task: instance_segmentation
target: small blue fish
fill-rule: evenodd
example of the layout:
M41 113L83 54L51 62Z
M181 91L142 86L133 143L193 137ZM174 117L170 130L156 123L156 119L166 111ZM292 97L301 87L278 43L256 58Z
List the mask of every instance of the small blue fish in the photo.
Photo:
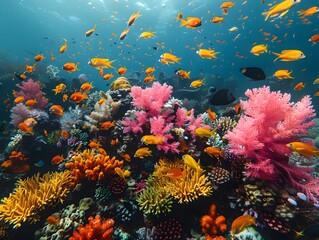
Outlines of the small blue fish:
M306 195L304 193L298 192L297 194L298 198L304 201L307 201L308 199Z
M36 167L42 167L44 165L44 161L43 160L39 160L38 162L34 164Z
M288 198L287 200L291 205L296 206L297 206L297 201L293 198Z

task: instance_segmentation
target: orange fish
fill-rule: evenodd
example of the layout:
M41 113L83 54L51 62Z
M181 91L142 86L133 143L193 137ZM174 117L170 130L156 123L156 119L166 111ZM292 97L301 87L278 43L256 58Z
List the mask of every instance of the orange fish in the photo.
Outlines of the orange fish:
M122 75L126 73L127 69L124 67L120 67L117 71L119 75Z
M26 106L30 107L38 103L36 99L30 99L31 100L27 100L25 103Z
M182 20L182 13L178 12L177 16L175 18L176 22L180 20L181 18Z
M131 162L131 158L129 154L127 153L123 154L122 157L123 157L125 161L130 162Z
M66 159L63 157L63 154L60 155L57 155L52 158L51 161L52 164L59 164L64 160Z
M67 101L68 97L68 95L67 94L63 94L62 101L63 99L63 102Z
M222 23L224 20L224 18L220 16L216 16L212 18L211 21L213 23Z
M181 18L180 20L181 22L180 27L186 26L186 28L191 28L193 29L202 25L201 20L200 18L194 17L189 17L185 20Z
M305 86L306 85L302 82L298 83L294 88L294 90L298 91L304 88Z
M82 89L80 90L87 91L93 88L92 83L83 83L80 88Z
M25 123L27 127L35 127L33 126L37 125L37 121L33 118L28 118L24 120L24 124Z
M123 40L129 32L131 30L129 28L124 30L123 31L120 35L120 40Z
M313 35L308 41L313 43L314 44L318 43L319 41L319 34L315 34L317 35Z
M35 56L34 59L34 60L38 62L39 61L43 60L44 59L44 55L43 54L39 54Z
M236 114L239 114L241 110L241 108L240 104L236 104L234 107L234 111L235 109Z
M210 110L212 109L209 108L206 110L211 121L215 121L216 119L216 113Z
M184 178L186 175L186 169L183 171L181 171L181 169L173 167L174 168L170 168L167 173L166 176L170 178L175 179Z
M26 65L26 71L27 73L31 73L35 71L35 66L36 64L32 65L33 66L29 65Z
M107 155L107 153L104 149L99 147L98 149L97 147L98 152L103 155Z
M114 139L112 139L110 143L111 145L112 146L113 146L119 143L118 138Z
M149 67L145 70L145 74L149 74L147 75L154 73L155 72L155 68L153 67Z
M148 83L151 82L155 80L155 77L153 75L149 75L144 78L144 83Z
M63 107L60 105L54 105L49 109L50 113L52 113L56 114L60 116L63 116Z
M28 127L26 123L23 122L19 124L18 127L20 130L26 133L28 133L32 135L33 135L33 127Z
M21 103L25 100L24 96L19 96L15 98L14 101L15 104Z
M110 74L105 74L103 77L103 79L107 81L108 80L112 79L114 76L113 75L109 73Z
M176 76L177 74L180 78L185 79L190 79L190 76L191 72L189 71L190 72L185 72L187 71L180 69L182 70L178 70L176 73Z
M100 142L96 142L93 140L92 139L88 145L89 147L94 148L100 148L101 146Z
M67 44L67 40L66 39L62 39L64 40L64 45L61 46L59 50L61 52L59 53L64 53L67 49L68 48Z
M51 90L55 92L55 95L62 92L66 87L66 85L62 83L58 84L54 89Z
M204 150L204 152L205 152L212 157L213 157L213 156L218 158L219 157L223 157L223 150L219 149L221 148L210 147L206 147Z
M91 35L96 29L96 25L95 23L94 27L86 32L85 35L87 37L91 36Z
M64 69L62 70L65 70L70 73L74 72L78 70L77 65L77 64L70 62L66 63L65 63L62 68Z
M315 93L314 92L314 96L319 96L319 91Z
M81 102L83 100L88 98L86 92L84 93L78 92L73 93L70 97L70 101L77 103Z
M115 122L113 121L114 122L108 121L107 121L103 123L100 128L102 130L108 130L113 127L115 126Z
M248 215L244 215L240 216L234 220L231 226L231 233L234 234L238 234L244 230L249 226L254 225L256 225L256 219L250 215L246 214Z
M61 136L66 139L69 138L69 135L67 131L63 130L61 132Z
M141 16L140 14L140 10L139 9L137 13L133 13L130 17L127 23L129 27L130 26L131 26L137 18Z

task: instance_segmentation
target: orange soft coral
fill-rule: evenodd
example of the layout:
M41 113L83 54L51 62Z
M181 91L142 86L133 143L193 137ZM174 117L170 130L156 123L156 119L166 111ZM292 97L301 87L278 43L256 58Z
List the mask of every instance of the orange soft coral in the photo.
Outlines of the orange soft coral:
M73 236L68 239L70 240L91 240L95 239L104 240L112 240L112 234L114 230L113 231L114 220L109 218L104 221L102 221L100 215L96 215L94 219L91 215L91 217L89 217L89 223L84 226L80 225L77 229L78 230L73 232Z
M215 204L212 204L210 207L208 214L209 215L205 215L200 218L200 224L202 231L202 232L206 234L205 237L207 239L215 239L213 238L208 238L214 236L215 238L218 232L218 231L223 232L227 231L226 218L222 215L217 216L217 208Z
M29 170L30 168L30 166L23 161L28 160L28 158L25 158L23 153L22 152L12 151L11 155L10 155L8 160L4 161L1 165L2 168L11 173L15 173L20 174L25 172Z
M66 167L72 170L77 180L79 180L85 177L90 180L103 180L106 173L113 174L117 173L113 170L117 167L121 167L123 165L123 161L118 160L114 157L112 157L98 153L94 150L88 150L88 149L72 157L70 162L66 163Z

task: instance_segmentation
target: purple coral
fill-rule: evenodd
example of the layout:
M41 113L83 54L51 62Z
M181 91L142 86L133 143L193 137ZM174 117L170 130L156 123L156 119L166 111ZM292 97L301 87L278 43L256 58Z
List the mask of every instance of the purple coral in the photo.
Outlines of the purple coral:
M34 105L33 104L33 108L42 109L44 109L48 103L48 101L45 97L45 93L43 91L42 93L41 87L39 83L35 82L30 78L28 81L25 81L21 83L22 85L17 84L16 86L20 88L20 91L16 92L15 96L22 96L25 98L26 102L27 100L36 99L37 103Z
M309 198L316 200L319 194L319 180L311 177L308 173L314 170L310 168L306 170L289 164L289 155L292 150L285 145L294 141L301 141L301 137L306 135L308 129L316 124L313 119L315 115L312 105L310 97L306 96L296 103L290 101L290 94L283 94L279 92L271 92L269 87L264 87L245 91L248 100L240 102L243 113L237 125L233 130L228 132L225 136L229 141L230 151L235 154L242 155L252 160L247 165L246 176L260 178L266 180L275 181L278 183L287 182L293 184L297 189L306 193Z

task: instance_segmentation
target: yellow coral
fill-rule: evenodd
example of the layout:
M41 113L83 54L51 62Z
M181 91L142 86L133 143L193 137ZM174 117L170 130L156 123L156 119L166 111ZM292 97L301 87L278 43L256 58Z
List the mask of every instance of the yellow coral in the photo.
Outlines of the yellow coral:
M114 157L111 158L110 156L98 153L92 149L92 150L87 149L82 152L78 154L73 156L70 162L66 163L66 167L73 170L73 173L77 180L79 180L85 177L91 180L103 180L105 176L105 173L116 174L114 168L123 166L123 161L118 160Z
M48 173L41 177L40 177L39 173L31 177L24 180L19 179L13 192L6 198L2 199L0 206L0 219L14 225L14 229L20 227L22 223L28 221L33 223L39 220L39 211L45 208L45 206L51 205L60 201L62 203L74 185L74 179L69 170L61 173L56 172L54 173Z
M147 184L147 188L138 196L137 200L140 210L147 214L152 214L157 215L163 213L167 213L171 211L172 205L172 198L170 195L170 193L165 190L163 185L155 178L151 177L148 181Z
M117 78L112 84L111 83L110 90L114 91L115 90L123 89L127 90L131 90L131 85L127 78L123 77L121 77Z

